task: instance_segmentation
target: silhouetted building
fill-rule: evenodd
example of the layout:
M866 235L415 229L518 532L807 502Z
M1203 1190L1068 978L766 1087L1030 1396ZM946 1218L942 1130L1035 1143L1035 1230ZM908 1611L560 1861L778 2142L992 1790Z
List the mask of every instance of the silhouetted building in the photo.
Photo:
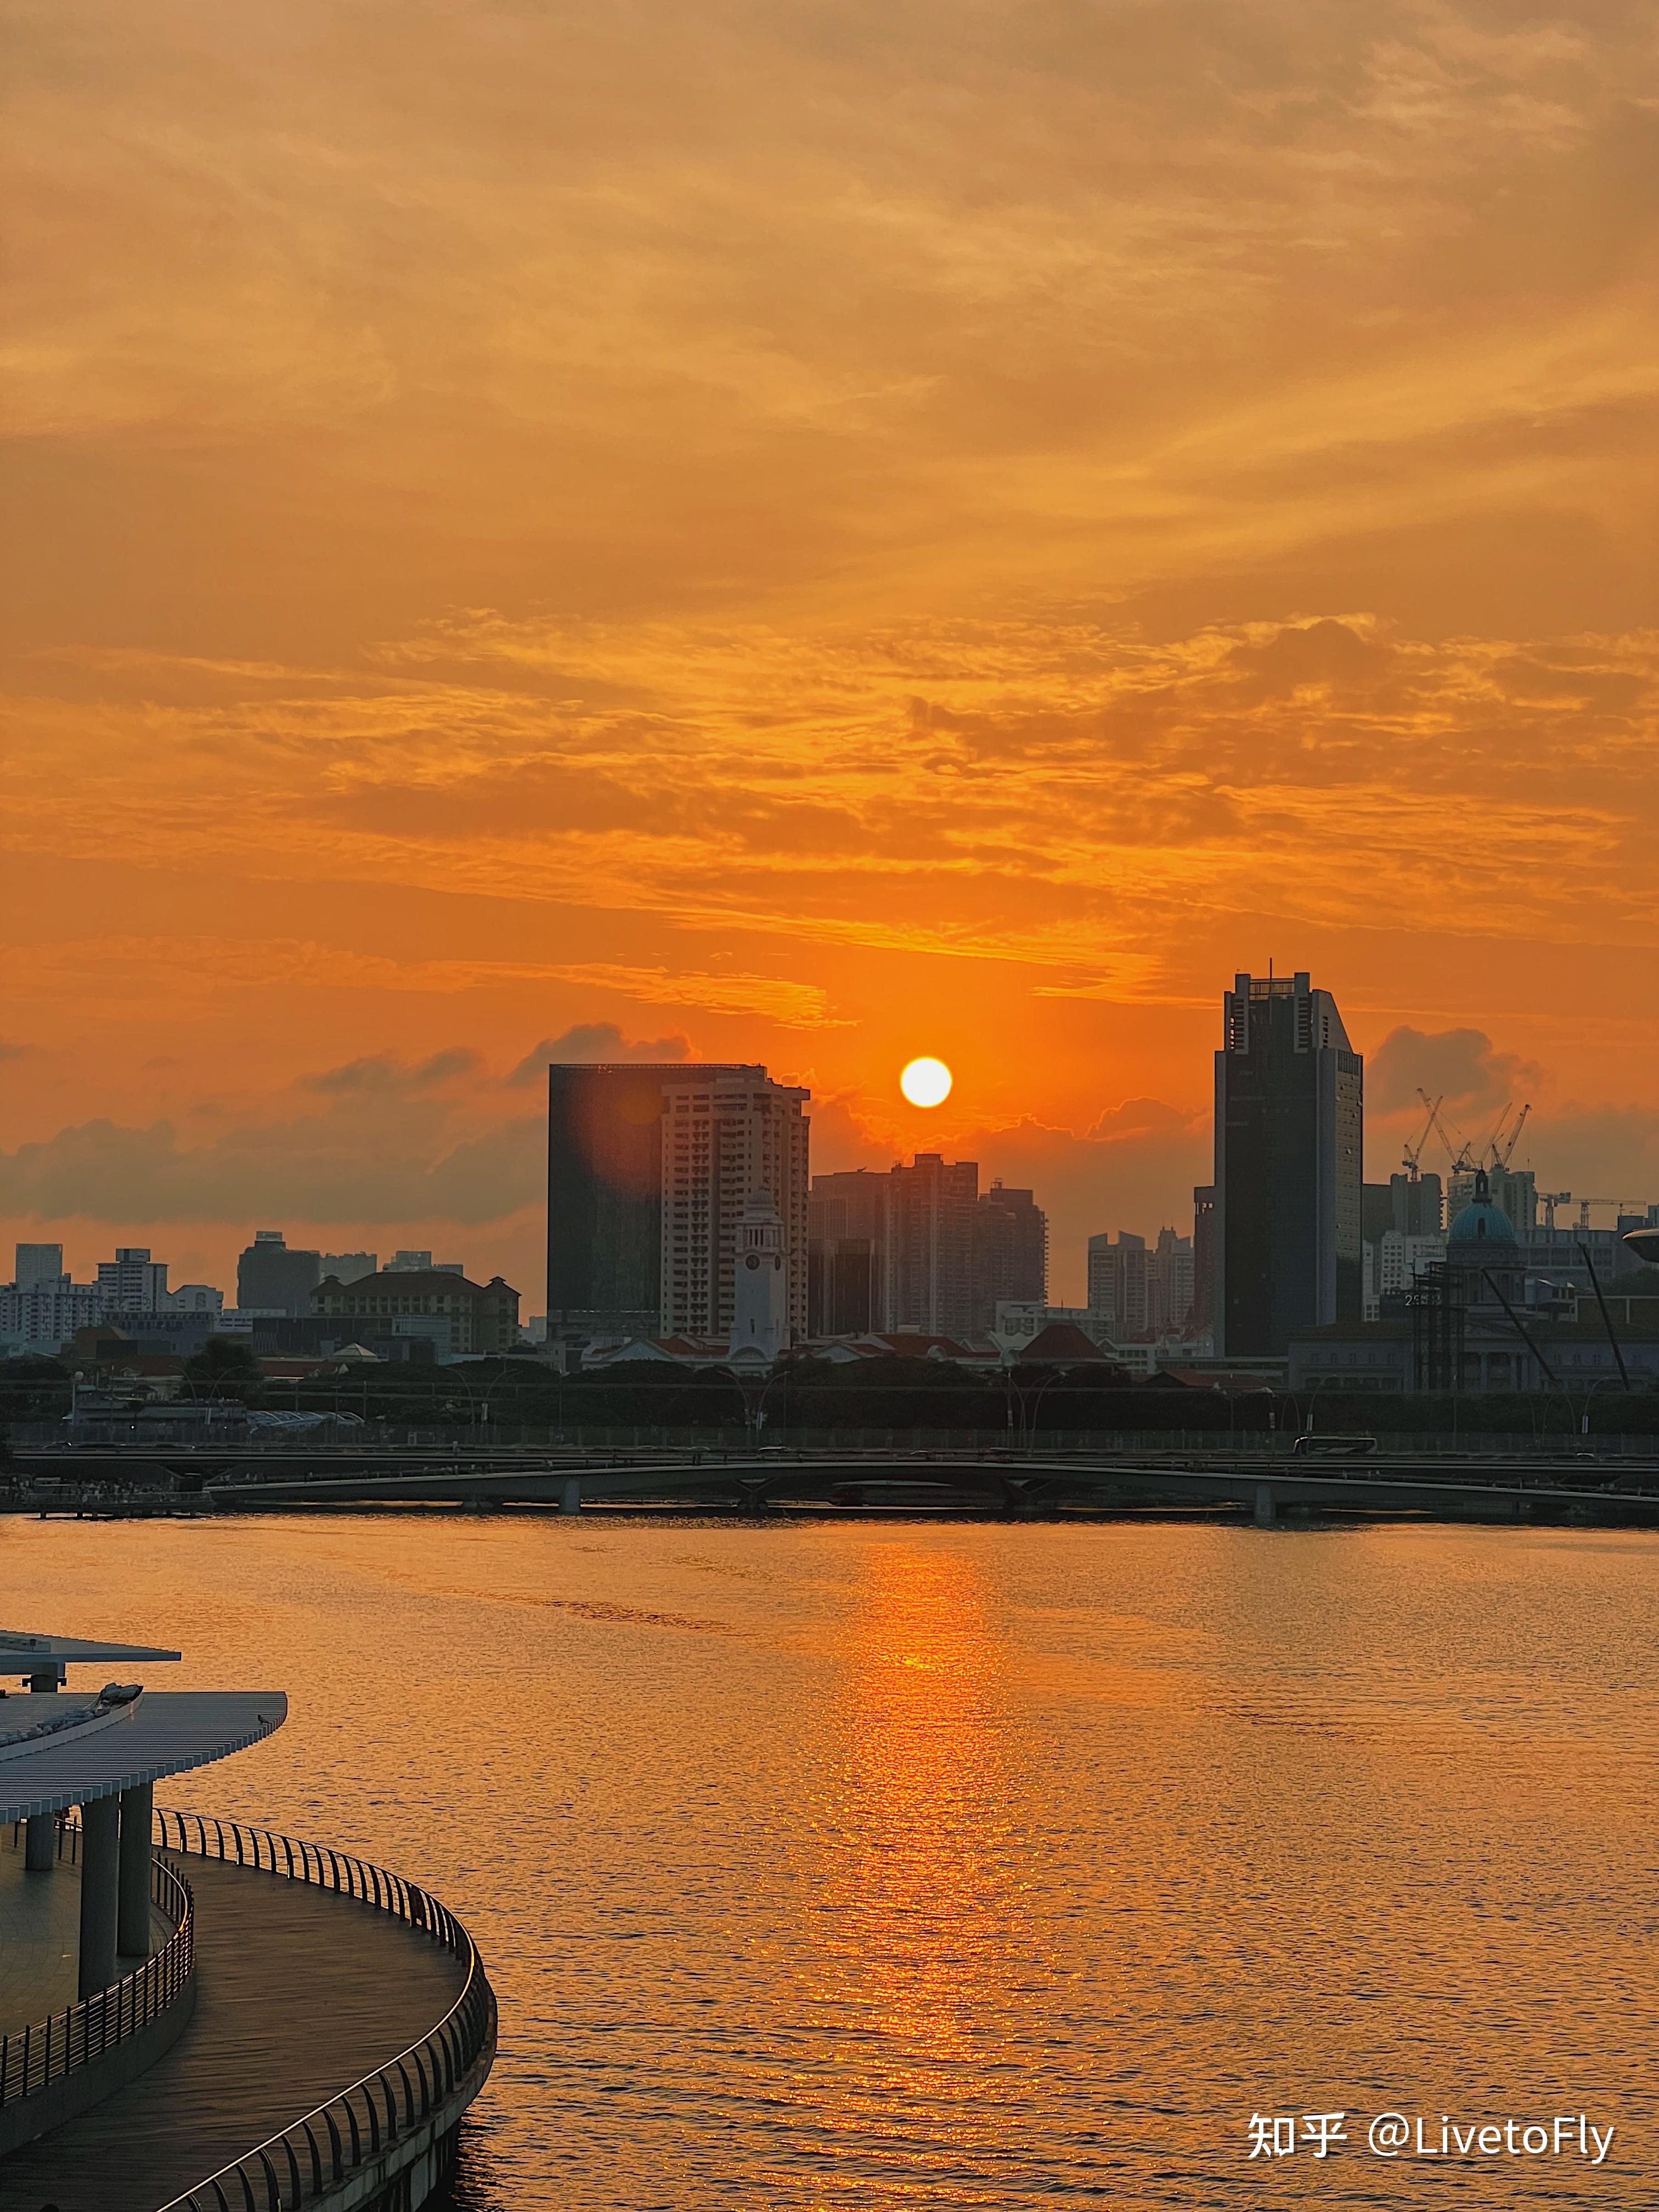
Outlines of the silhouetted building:
M1486 1174L1487 1195L1504 1213L1518 1239L1528 1238L1536 1229L1538 1208L1534 1171L1496 1166L1487 1170L1454 1169L1445 1192L1445 1218L1449 1229L1457 1214L1471 1203L1476 1194L1476 1176Z
M344 1285L379 1272L379 1255L361 1251L357 1253L322 1255L320 1263L322 1278L332 1277Z
M113 1261L97 1263L97 1285L106 1313L126 1310L151 1311L165 1309L168 1299L167 1282L168 1263L153 1262L149 1248L118 1248Z
M1128 1231L1119 1231L1115 1238L1109 1232L1090 1237L1087 1249L1087 1304L1105 1334L1121 1343L1145 1334L1150 1325L1149 1255L1145 1239Z
M985 1334L995 1327L997 1304L1006 1301L1048 1302L1048 1220L1030 1189L1011 1189L994 1181L990 1189L978 1195L972 1223L971 1256L975 1334Z
M548 1323L550 1339L574 1332L653 1337L671 1334L728 1334L733 1320L732 1285L739 1221L751 1191L768 1190L784 1224L792 1330L803 1334L806 1322L807 1091L775 1084L762 1066L732 1064L554 1064L549 1070Z
M476 1356L507 1352L517 1343L520 1293L497 1276L483 1285L447 1270L386 1270L346 1285L328 1278L310 1294L311 1313L323 1320L382 1322L389 1338L428 1336L441 1356Z
M824 1206L825 1243L869 1242L872 1249L872 1328L877 1331L964 1338L975 1334L974 1234L979 1194L976 1163L945 1164L940 1155L917 1154L910 1166L897 1164L884 1173L865 1170L831 1172L813 1178L812 1200Z
M1215 1181L1218 1264L1217 1352L1227 1356L1280 1356L1293 1331L1362 1318L1362 1182L1363 1061L1352 1049L1332 994L1313 989L1306 972L1290 978L1256 978L1240 974L1224 1000L1223 1048L1216 1054Z
M1178 1334L1185 1332L1190 1324L1194 1304L1195 1264L1192 1238L1180 1236L1170 1226L1160 1229L1155 1248L1149 1255L1147 1275L1150 1328L1157 1334Z
M1215 1192L1213 1185L1194 1188L1194 1304L1193 1324L1196 1334L1213 1329L1216 1308L1215 1285L1218 1261L1215 1233Z
M64 1268L62 1243L20 1243L15 1245L14 1288L21 1291L38 1288L56 1289L68 1280Z
M318 1250L288 1248L283 1231L258 1231L252 1244L239 1255L237 1274L237 1307L301 1316L309 1312L311 1295L322 1279L321 1255Z

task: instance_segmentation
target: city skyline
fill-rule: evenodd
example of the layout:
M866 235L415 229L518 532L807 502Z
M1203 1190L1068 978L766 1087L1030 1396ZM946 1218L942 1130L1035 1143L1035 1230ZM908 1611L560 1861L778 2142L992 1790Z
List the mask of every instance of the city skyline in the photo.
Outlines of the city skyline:
M1619 4L1577 34L1407 8L1066 11L1030 37L1024 12L847 11L838 40L750 0L715 25L650 2L641 17L422 15L397 48L302 4L281 18L227 19L97 9L92 72L68 18L39 10L17 27L12 131L30 186L19 195L7 659L9 983L0 1073L0 1235L62 1221L74 1182L116 1242L168 1243L201 1273L262 1218L323 1244L480 1238L479 1263L532 1280L535 1142L507 1078L538 1041L608 1025L621 1043L765 1066L813 1091L825 1164L875 1164L940 1141L1074 1214L1155 1230L1197 1166L1217 977L1277 963L1329 977L1369 1066L1391 1031L1483 1033L1538 1105L1540 1176L1603 1194L1654 1186L1659 1038L1641 1015L1659 925L1646 463L1658 376L1644 204L1625 188L1651 58L1645 16ZM897 1102L897 1070L922 1052L949 1061L958 1087L930 1128Z
M394 1127L416 1118L434 1142L430 1164L394 1163L376 1211L360 1212L362 1173L343 1171L319 1143L291 1162L240 1161L257 1200L249 1210L212 1218L211 1202L238 1164L234 1142L204 1147L198 1185L186 1155L167 1162L163 1180L181 1203L175 1212L122 1215L107 1206L115 1186L106 1166L68 1147L41 1176L65 1200L88 1190L106 1211L0 1214L0 1243L60 1243L67 1272L83 1279L116 1247L147 1243L163 1253L177 1279L234 1283L238 1255L258 1228L278 1223L292 1247L386 1249L421 1241L463 1251L469 1274L539 1285L545 1273L547 1121L542 1087L555 1049L571 1049L570 1066L620 1062L688 1072L702 1063L678 1036L632 1042L610 1024L580 1025L500 1068L464 1048L441 1049L410 1064L368 1055L293 1086L313 1110L342 1109L366 1143L379 1112ZM975 1161L983 1179L1034 1189L1050 1221L1050 1298L1059 1305L1085 1301L1090 1237L1125 1230L1154 1242L1162 1229L1191 1232L1193 1188L1212 1175L1213 1094L1182 1112L1155 1100L1122 1100L1084 1130L1052 1127L1033 1115L1000 1128L975 1121L972 1091L960 1083L944 1109L921 1112L900 1102L896 1064L890 1087L909 1127L902 1137L859 1121L844 1095L808 1103L813 1175L864 1168L883 1172L927 1151ZM1466 1139L1478 1153L1508 1109L1534 1107L1512 1165L1547 1188L1589 1196L1604 1227L1618 1206L1659 1188L1659 1149L1650 1152L1634 1115L1551 1113L1547 1077L1474 1028L1426 1034L1397 1026L1366 1051L1367 1027L1333 979L1366 1066L1364 1176L1385 1185L1409 1146L1451 1187L1453 1149ZM494 1214L471 1202L423 1214L414 1210L451 1170L461 1191L468 1168L501 1200ZM1425 1138L1419 1078L1443 1099L1444 1131ZM330 1211L307 1214L283 1194L304 1195L309 1174L331 1191ZM1194 1057L1207 1076L1222 1024L1214 997L1205 1044ZM154 1158L137 1161L138 1179L156 1170Z

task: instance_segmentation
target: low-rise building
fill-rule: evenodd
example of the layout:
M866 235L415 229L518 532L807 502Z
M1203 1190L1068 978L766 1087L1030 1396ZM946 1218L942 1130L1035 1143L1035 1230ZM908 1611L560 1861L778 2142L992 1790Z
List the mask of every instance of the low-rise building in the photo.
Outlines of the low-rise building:
M321 1319L390 1322L437 1322L447 1324L447 1340L441 1357L471 1357L508 1352L519 1342L519 1294L498 1275L483 1285L442 1268L421 1270L389 1267L347 1285L328 1278L311 1295L312 1313Z

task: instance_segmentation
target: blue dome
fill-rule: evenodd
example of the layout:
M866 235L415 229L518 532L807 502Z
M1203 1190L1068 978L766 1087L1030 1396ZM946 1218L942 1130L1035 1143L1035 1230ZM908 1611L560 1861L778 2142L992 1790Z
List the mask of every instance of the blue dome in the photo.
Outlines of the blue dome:
M1449 1243L1453 1246L1472 1244L1514 1246L1518 1240L1505 1212L1488 1197L1479 1194L1457 1214L1449 1233Z

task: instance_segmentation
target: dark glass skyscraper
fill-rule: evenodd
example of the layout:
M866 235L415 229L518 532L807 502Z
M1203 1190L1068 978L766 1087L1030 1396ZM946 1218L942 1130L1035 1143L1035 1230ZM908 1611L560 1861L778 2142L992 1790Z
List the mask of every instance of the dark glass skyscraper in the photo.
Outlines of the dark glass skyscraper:
M806 1317L807 1091L773 1082L757 1065L684 1063L553 1065L549 1069L548 1327L554 1340L568 1334L726 1334L732 1327L738 1229L753 1193L768 1192L784 1225L790 1333L804 1334Z
M1214 1228L1217 1261L1217 1350L1226 1356L1278 1356L1297 1328L1361 1318L1363 1061L1352 1048L1334 999L1300 972L1289 979L1238 976L1224 1000L1224 1046L1216 1056Z
M659 1322L662 1237L662 1129L665 1080L707 1072L686 1063L593 1065L554 1064L549 1069L548 1317L550 1334L565 1327L655 1334Z

